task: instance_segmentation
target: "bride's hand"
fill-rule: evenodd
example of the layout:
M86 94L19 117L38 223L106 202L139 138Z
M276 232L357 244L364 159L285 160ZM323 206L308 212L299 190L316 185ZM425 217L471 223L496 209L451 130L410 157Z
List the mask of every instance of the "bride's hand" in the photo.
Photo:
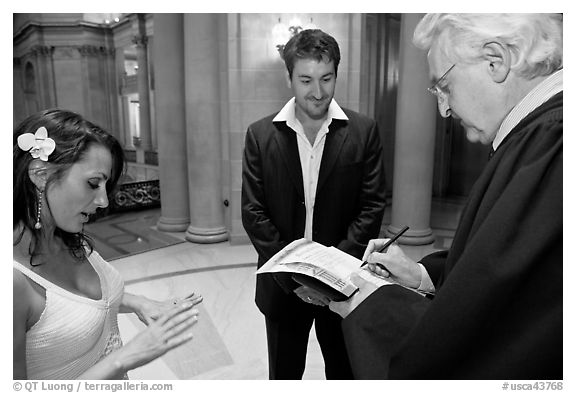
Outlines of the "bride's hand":
M141 332L118 351L117 355L118 361L123 369L127 371L138 367L148 363L163 355L167 352L191 340L193 337L191 329L198 321L198 310L194 308L195 304L193 300L189 300L172 306L169 311L150 323L146 329Z

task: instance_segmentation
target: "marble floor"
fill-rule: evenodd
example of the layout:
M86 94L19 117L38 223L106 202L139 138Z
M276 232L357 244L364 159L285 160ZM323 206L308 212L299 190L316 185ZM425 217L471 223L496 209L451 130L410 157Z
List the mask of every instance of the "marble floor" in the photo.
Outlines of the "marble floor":
M255 273L257 257L252 245L232 245L227 242L215 244L195 244L184 241L184 233L161 233L155 230L155 223L160 213L159 208L140 212L107 217L87 226L86 230L97 240L97 248L104 254L109 253L109 262L119 270L125 279L126 291L157 299L164 299L183 296L193 292L202 294L204 299L199 308L201 313L192 341L149 364L129 372L129 378L138 380L267 380L267 357L264 318L254 304ZM434 250L449 247L451 239L461 207L461 203L442 201L433 203L431 222L437 241L429 246L403 247L412 258L417 258ZM324 380L323 361L318 344L312 331L310 338L305 380ZM123 313L118 320L125 343L145 326L133 315ZM125 254L118 254L120 242ZM119 232L111 236L111 227ZM389 220L388 214L384 220L385 225Z

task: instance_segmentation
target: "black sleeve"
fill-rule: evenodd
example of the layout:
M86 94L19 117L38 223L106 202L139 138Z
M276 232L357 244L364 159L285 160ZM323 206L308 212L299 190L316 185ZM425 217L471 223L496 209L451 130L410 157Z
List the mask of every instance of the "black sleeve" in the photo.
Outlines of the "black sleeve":
M282 240L278 231L268 214L266 206L261 153L257 140L251 128L247 129L242 166L242 192L241 196L242 208L242 219L243 225L251 241L260 257L258 267L260 266L288 244L288 242ZM292 280L289 274L278 273L273 275L274 279L285 292L290 293L300 285Z
M390 359L406 336L410 328L425 310L430 302L427 298L407 289L397 285L388 285L380 288L365 300L349 315L343 320L342 325L348 353L354 377L358 379L387 379Z
M375 122L372 123L368 131L368 136L366 140L364 159L364 167L360 197L360 207L359 212L356 217L350 224L347 231L347 237L338 244L338 248L346 252L359 258L362 256L367 243L370 239L378 236L380 229L386 204L385 199L385 187L382 148L378 128Z
M436 285L439 279L442 275L444 271L445 265L446 260L448 255L448 251L447 250L443 251L439 251L428 255L423 258L420 262L426 269L432 281Z

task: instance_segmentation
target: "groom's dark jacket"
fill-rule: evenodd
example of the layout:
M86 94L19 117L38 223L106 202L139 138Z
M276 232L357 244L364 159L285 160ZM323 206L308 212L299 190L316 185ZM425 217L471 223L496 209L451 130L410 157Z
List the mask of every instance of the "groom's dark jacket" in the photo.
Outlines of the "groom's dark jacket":
M361 258L368 241L379 236L385 204L384 174L382 159L382 147L377 126L373 120L350 110L343 109L349 121L333 119L327 134L321 163L314 207L313 228L313 240L327 246L334 246L356 257ZM302 172L299 156L296 133L283 122L273 122L275 113L251 125L246 134L243 160L242 193L242 221L249 237L258 252L258 268L276 253L291 242L304 236L306 214ZM263 314L272 319L287 317L301 309L301 301L292 292L298 285L286 274L265 274L257 276L256 303Z

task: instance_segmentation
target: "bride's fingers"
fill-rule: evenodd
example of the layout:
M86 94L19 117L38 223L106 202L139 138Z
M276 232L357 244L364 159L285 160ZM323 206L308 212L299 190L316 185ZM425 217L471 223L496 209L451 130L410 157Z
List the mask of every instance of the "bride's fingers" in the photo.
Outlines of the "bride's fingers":
M181 297L173 298L172 302L173 304L177 304L182 303L186 301L191 301L197 304L199 303L203 300L202 295L193 292L183 297Z
M203 299L202 295L198 294L199 295L193 295L185 299L186 301L191 302L194 304L192 305L196 305L202 302L203 300Z
M189 301L177 304L169 309L169 310L161 315L156 321L160 326L165 324L177 315L187 311L194 307L194 303Z
M191 310L187 312L177 316L171 321L162 327L165 329L163 334L165 339L164 340L165 342L177 337L178 337L188 330L198 322L198 314L197 310Z
M179 346L193 339L193 334L192 332L188 332L188 333L173 337L165 341L165 344L167 348L167 350L170 350Z

